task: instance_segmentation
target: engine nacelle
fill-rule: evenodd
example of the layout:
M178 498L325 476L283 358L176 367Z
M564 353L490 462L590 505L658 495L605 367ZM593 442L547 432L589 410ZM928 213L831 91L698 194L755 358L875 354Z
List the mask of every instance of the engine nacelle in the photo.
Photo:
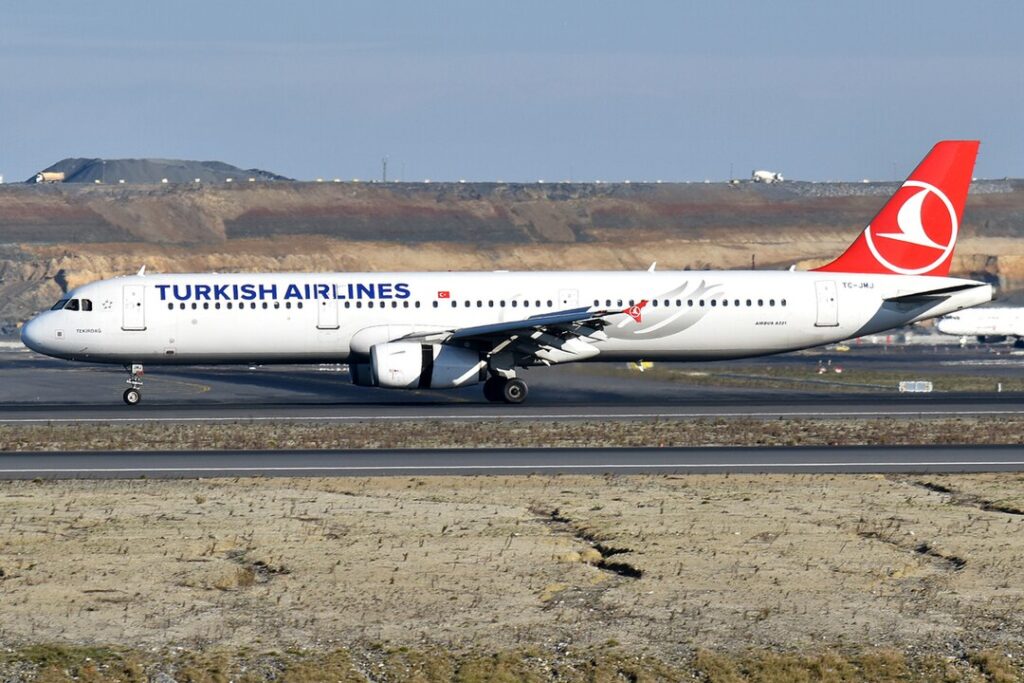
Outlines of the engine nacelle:
M411 342L389 342L375 345L370 349L370 360L369 367L374 385L389 388L411 389L438 388L453 388L477 383L486 379L486 363L478 352L468 349L437 344L422 344ZM353 372L354 380L357 373Z

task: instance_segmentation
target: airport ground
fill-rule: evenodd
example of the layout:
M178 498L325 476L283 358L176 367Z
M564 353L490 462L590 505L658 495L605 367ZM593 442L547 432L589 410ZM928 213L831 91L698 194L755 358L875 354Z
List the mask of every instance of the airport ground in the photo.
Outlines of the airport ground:
M522 476L433 476L397 471L388 476L77 479L41 477L0 483L0 680L178 681L274 680L419 681L895 680L1006 681L1024 677L1024 603L1019 583L1024 555L1024 475L1017 473L936 474L923 468L882 473L878 466L852 474L689 474L669 468L657 474L546 474L526 467ZM1008 346L880 346L790 354L773 360L649 368L643 373L609 365L532 371L530 405L511 408L486 404L476 391L398 393L350 387L336 366L150 369L142 406L122 405L118 369L70 365L10 349L0 355L0 443L10 451L235 448L254 462L265 449L342 447L595 446L752 445L754 461L773 446L853 444L967 444L999 444L1018 449L1024 433L1024 358ZM930 380L937 390L929 395L898 394L899 380Z

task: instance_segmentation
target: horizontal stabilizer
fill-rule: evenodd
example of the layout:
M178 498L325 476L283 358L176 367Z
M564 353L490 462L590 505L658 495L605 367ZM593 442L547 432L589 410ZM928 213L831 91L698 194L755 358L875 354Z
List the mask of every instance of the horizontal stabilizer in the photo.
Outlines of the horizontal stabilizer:
M958 285L919 292L898 295L884 298L884 301L890 302L911 304L920 303L928 303L954 294L981 286L988 286L983 283L971 283Z

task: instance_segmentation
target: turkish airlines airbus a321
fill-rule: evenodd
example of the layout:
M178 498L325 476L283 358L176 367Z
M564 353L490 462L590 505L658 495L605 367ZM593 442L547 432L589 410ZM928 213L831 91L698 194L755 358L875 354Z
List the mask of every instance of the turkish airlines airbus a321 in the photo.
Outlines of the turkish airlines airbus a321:
M348 362L354 384L399 389L453 388L481 382L487 400L521 403L528 389L518 369L579 361L683 361L742 358L797 350L881 331L991 301L994 292L988 283L947 277L979 143L975 141L945 141L937 144L841 257L814 271L346 273L302 274L144 274L101 281L79 287L23 326L22 341L34 351L67 360L123 364L129 374L124 402L138 404L144 364L247 364Z

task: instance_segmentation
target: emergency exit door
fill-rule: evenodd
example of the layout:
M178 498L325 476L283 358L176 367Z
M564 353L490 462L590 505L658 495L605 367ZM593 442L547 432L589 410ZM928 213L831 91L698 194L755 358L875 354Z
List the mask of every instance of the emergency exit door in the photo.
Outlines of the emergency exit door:
M324 299L319 301L318 308L317 325L318 329L337 329L339 325L338 302L333 299Z
M144 295L145 285L125 285L123 288L123 307L122 330L146 330L145 318Z
M561 289L559 292L559 306L565 308L575 308L578 302L578 290L574 289Z
M839 325L838 316L837 288L835 281L819 281L815 282L817 305L817 313L815 326L822 327L833 327Z

